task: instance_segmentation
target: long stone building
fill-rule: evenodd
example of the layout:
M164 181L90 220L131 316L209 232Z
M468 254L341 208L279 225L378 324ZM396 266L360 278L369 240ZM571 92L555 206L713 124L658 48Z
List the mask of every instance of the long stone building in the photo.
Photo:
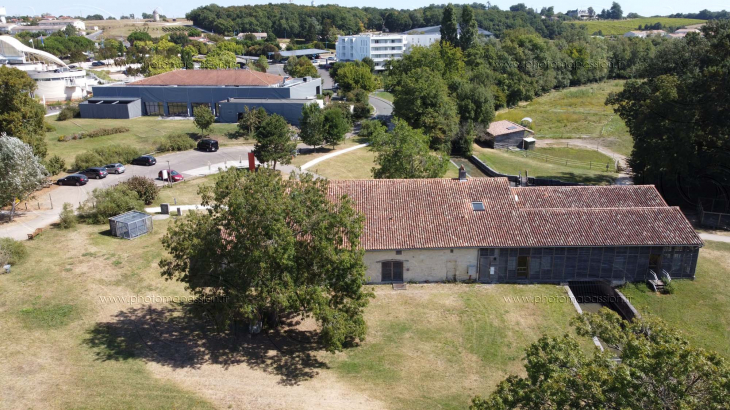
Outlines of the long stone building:
M291 78L248 70L237 70L178 70L168 72L126 84L112 84L93 87L94 97L80 104L80 110L82 118L133 118L141 115L158 116L192 116L193 109L198 106L208 107L221 122L236 123L246 107L253 108L263 107L268 113L281 115L291 124L298 125L303 105L319 102L315 97L322 92L322 83L320 78Z
M330 181L330 196L334 199L346 194L352 198L356 208L367 217L361 240L369 281L373 283L416 281L475 280L486 283L557 283L575 280L604 279L612 282L641 281L649 277L651 269L659 275L664 269L674 278L693 278L702 241L679 209L668 206L653 186L510 187L507 178L374 180Z

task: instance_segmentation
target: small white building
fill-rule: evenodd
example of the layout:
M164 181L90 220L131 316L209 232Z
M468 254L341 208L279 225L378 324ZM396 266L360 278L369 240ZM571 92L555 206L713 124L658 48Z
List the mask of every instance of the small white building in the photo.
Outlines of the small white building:
M38 84L33 96L47 102L54 101L64 101L82 99L91 91L91 86L97 83L87 78L85 70L75 70L68 68L64 62L50 53L26 46L14 37L3 35L0 39L0 64L26 72Z
M78 19L59 19L57 20L47 20L41 21L37 24L42 27L58 27L61 29L65 29L69 24L75 28L80 31L86 31L85 23Z

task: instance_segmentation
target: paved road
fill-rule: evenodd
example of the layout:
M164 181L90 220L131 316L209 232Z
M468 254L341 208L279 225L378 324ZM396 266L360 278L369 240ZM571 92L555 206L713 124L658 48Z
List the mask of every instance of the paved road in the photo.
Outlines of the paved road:
M99 36L103 33L103 30L100 30L93 33L86 35L85 37L89 39L94 41L98 40Z
M730 243L730 236L720 235L717 234L699 233L700 238L704 240L723 242Z
M214 171L207 171L208 166L228 162L228 165L237 165L248 166L247 153L252 150L252 146L238 146L234 147L223 147L218 152L210 153L195 151L188 151L157 156L157 165L151 167L127 165L127 171L120 175L109 175L106 179L97 180L91 179L87 185L79 187L71 186L52 186L50 193L54 206L53 210L30 211L19 216L13 223L0 225L0 237L9 237L19 240L24 239L37 228L44 228L57 221L62 204L66 202L71 203L76 208L87 199L95 188L107 188L135 176L143 176L156 179L159 171L168 167L168 160L170 169L180 172L187 178L196 176L186 171L192 171L198 175ZM296 167L278 164L277 169L281 169L282 173L288 174L292 171L300 172ZM163 181L157 181L159 185L163 185Z
M393 107L392 103L388 101L370 94L370 104L375 108L376 112L376 118L388 120L392 117Z

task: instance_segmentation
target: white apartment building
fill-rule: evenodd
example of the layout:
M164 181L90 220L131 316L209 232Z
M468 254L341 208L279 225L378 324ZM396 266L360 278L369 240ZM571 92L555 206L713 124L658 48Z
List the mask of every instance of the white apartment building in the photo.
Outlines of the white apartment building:
M385 62L391 59L399 59L414 46L428 46L440 40L440 34L420 34L416 35L400 34L358 34L360 35L340 36L336 45L336 56L338 61L359 61L366 57L370 57L375 63L375 71L385 70Z

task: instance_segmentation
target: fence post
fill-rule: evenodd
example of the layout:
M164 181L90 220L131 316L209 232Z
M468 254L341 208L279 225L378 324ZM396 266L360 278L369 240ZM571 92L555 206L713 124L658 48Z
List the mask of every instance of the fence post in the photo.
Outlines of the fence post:
M52 197L50 193L49 196L49 197L51 208L52 210L53 208Z

